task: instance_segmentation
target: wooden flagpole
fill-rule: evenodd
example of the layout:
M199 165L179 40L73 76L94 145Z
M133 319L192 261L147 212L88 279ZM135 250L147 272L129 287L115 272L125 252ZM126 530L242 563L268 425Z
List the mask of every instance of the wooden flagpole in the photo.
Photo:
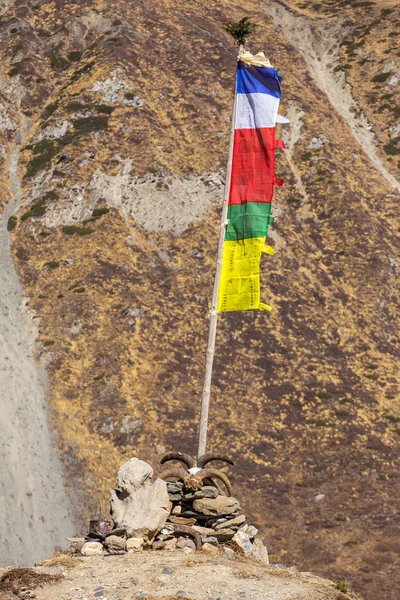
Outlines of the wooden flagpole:
M223 201L218 249L216 270L210 315L209 334L206 358L205 374L202 394L199 435L198 444L198 457L204 455L206 450L210 396L213 365L214 359L218 314L218 297L222 266L222 260L225 231L227 223L228 203L230 188L232 165L233 148L236 108L236 84L232 115L229 150Z

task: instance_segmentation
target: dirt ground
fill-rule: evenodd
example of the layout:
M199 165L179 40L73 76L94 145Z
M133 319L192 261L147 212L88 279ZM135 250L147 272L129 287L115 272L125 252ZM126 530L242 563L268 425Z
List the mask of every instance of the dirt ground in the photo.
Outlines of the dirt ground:
M38 600L88 600L92 598L107 600L155 599L229 600L244 598L248 600L351 600L362 600L350 591L344 593L338 589L339 584L314 576L308 572L302 572L279 565L266 566L244 558L229 559L221 555L213 556L200 552L186 555L181 551L163 552L149 551L115 556L56 559L52 561L53 567L38 567L34 570L45 574L62 575L62 579L56 583L43 582L30 596L22 595L17 597L34 597ZM8 597L16 598L15 594Z

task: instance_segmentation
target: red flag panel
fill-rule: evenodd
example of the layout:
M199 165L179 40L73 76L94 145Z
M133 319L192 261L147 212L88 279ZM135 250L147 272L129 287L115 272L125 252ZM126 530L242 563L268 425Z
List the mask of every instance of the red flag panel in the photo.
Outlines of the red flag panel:
M274 175L274 150L276 146L275 133L275 127L270 128L246 129L237 129L234 133L233 159L229 200L229 205L238 204L243 204L247 202L271 202L273 196L274 186L278 184Z

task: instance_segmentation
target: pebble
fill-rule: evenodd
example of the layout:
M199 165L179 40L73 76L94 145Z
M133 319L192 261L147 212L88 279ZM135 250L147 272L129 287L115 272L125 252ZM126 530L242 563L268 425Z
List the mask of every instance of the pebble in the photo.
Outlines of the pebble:
M166 567L164 567L162 571L163 574L174 574L175 571L173 569Z

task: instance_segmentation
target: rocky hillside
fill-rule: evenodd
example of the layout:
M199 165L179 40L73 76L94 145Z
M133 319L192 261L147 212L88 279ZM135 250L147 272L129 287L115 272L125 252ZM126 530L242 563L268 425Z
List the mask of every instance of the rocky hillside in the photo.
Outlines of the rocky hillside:
M223 21L249 15L260 25L251 50L264 50L284 78L282 110L292 121L281 134L289 148L278 156L277 175L285 178L285 187L275 195L276 220L270 234L276 253L262 262L263 300L274 305L273 315L238 313L220 317L211 414L210 448L227 451L237 463L233 491L254 523L262 526L272 562L288 561L324 576L348 581L369 600L384 595L387 600L399 598L399 461L400 418L398 356L399 197L400 65L398 42L400 10L396 1L371 2L342 0L258 2L248 0L209 2L157 1L4 0L0 3L1 95L1 203L15 201L17 177L22 199L8 221L20 280L39 327L38 355L52 385L48 398L57 445L65 467L68 486L78 494L82 518L108 512L107 498L118 466L134 453L156 465L165 448L194 453L207 335L207 315L212 290L237 50L221 28Z

